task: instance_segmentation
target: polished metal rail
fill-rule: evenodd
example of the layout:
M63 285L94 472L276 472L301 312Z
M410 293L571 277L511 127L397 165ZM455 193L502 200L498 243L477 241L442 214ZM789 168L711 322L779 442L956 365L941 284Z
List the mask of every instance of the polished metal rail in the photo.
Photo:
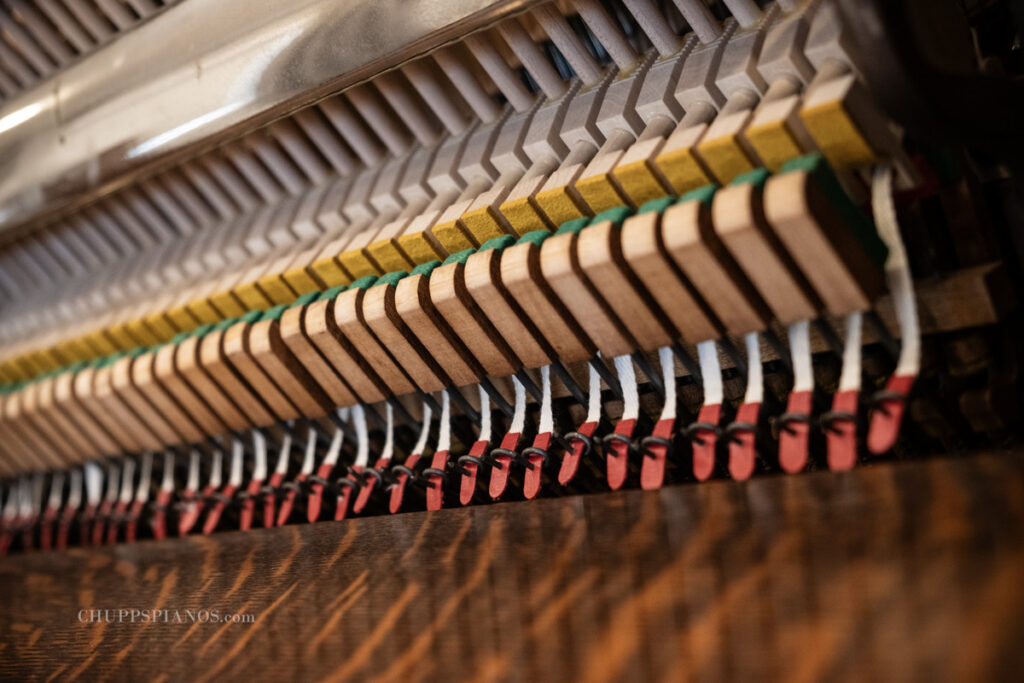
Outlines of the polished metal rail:
M538 0L238 0L186 0L0 108L0 242L23 232L18 229L87 202L143 174L285 114L532 5Z

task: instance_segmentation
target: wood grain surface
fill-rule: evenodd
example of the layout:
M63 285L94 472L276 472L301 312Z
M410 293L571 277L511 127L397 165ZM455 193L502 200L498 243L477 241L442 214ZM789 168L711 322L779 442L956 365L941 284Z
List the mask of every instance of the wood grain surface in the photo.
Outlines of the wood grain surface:
M673 487L654 492L631 491L399 515L68 552L12 556L0 560L0 677L5 679L168 680L583 680L587 681L750 680L1018 680L1024 658L1024 452L866 466L844 475L823 473ZM79 609L134 609L254 614L254 623L79 623Z

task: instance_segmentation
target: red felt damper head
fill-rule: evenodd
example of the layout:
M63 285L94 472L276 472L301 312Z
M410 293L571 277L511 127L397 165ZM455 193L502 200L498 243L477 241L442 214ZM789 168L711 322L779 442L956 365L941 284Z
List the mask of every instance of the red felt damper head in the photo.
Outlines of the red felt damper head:
M493 464L490 471L489 488L489 494L494 501L500 499L507 487L512 459L509 455L500 454L493 457ZM499 448L510 451L516 451L520 437L520 433L508 433L503 439Z
M529 453L527 457L528 466L524 478L524 495L526 499L534 499L539 492L542 482L543 466L545 457L538 453ZM546 452L551 446L552 435L549 431L537 435L531 447Z
M184 492L182 504L178 517L178 534L180 538L188 534L197 522L204 508L204 500L215 492L212 487L207 486L203 489L201 497L197 498L194 491L188 490ZM165 511L158 508L154 513L153 522L154 533L165 524Z
M898 437L902 421L906 408L906 400L892 399L882 400L873 412L870 420L867 441L868 450L873 454L878 455L885 453L892 449ZM909 396L915 380L915 376L892 376L886 386L886 392L891 394L905 397Z
M558 480L561 485L566 485L575 477L578 471L579 464L586 448L586 443L583 439L575 438L568 437L572 445L572 449L564 454L562 460L558 476ZM598 422L586 422L577 429L577 433L583 437L592 438L598 426Z
M311 523L317 521L321 514L323 490L324 488L323 484L318 483L314 483L311 487L310 493L307 499L307 520ZM325 463L320 465L316 473L317 477L323 480L327 480L331 475L335 465L329 463Z
M396 481L391 487L389 503L389 511L393 514L400 510L403 502L405 489L409 479L409 475L399 470L396 475ZM409 455L403 464L403 466L411 471L415 467L422 455L419 453L414 453Z
M208 535L216 529L227 503L234 496L236 489L235 485L227 484L220 491L221 499L215 502L213 506L208 510L202 531L204 535Z
M752 477L756 464L756 433L745 429L735 431L729 444L729 461L728 465L730 476L737 481L744 481ZM735 423L742 424L757 425L761 403L743 403L737 412Z
M809 443L810 423L805 421L792 421L785 425L780 425L779 442L779 461L783 470L789 473L795 473L801 471L807 464L809 452ZM795 415L811 415L812 391L800 391L791 393L787 402L786 412Z
M826 432L827 448L827 457L829 468L834 471L847 471L853 468L856 463L857 456L856 425L855 419L847 419L834 416ZM834 395L831 409L834 414L849 414L855 416L857 412L859 391L855 389L844 391L839 391Z
M430 474L426 476L429 484L427 491L427 509L433 511L440 510L444 502L444 480L439 474ZM431 469L446 471L449 454L448 450L441 450L434 453L431 464Z
M707 481L714 472L717 443L717 432L711 429L694 429L691 434L692 460L693 474L698 481ZM697 423L717 426L721 418L721 404L702 405L697 418Z
M91 541L92 545L98 546L102 544L104 539L106 523L107 519L112 511L113 507L113 502L106 500L101 503L97 512L96 518L93 523Z
M248 496L242 501L240 513L240 530L249 530L251 527L255 509L256 498L262 486L263 480L251 480L245 490Z
M607 478L609 486L612 490L618 490L625 482L628 472L629 441L632 437L636 422L635 418L618 421L613 434L624 437L625 441L616 439L608 441L605 451Z
M462 467L463 471L460 480L460 504L467 505L472 501L476 488L478 469L478 463L470 461L465 461ZM468 454L468 455L476 458L482 458L486 452L489 445L489 441L475 441Z
M649 442L645 448L641 468L641 485L644 490L651 490L659 488L663 485L668 452L668 448L664 443ZM671 441L675 427L675 419L659 420L652 433L652 437Z

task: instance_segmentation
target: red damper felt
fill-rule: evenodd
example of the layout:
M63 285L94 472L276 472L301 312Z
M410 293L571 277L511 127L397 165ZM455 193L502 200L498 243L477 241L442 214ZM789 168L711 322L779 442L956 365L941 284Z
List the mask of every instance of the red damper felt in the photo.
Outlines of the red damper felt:
M99 507L93 524L91 541L92 545L98 546L102 544L104 539L106 522L113 508L113 503L108 500L104 500Z
M59 516L59 509L51 506L47 506L40 521L40 548L45 551L50 550L52 544L54 524Z
M403 502L405 489L410 475L400 471L396 476L396 482L392 485L391 490L389 504L389 511L393 514L400 510ZM402 465L411 471L423 455L419 453L413 453L408 456Z
M901 424L906 408L906 400L883 400L873 411L869 425L867 440L868 449L872 454L879 455L887 452L894 446L899 434ZM885 391L905 396L909 396L915 380L915 376L892 376L887 384Z
M254 515L256 501L256 497L262 487L263 480L250 480L246 490L247 496L242 502L240 513L240 520L239 525L241 530L245 531L251 528Z
M476 488L478 469L477 463L467 461L463 466L463 472L460 479L460 504L467 505L472 501ZM489 441L475 441L471 448L468 455L479 458L483 457L489 445Z
M693 474L698 481L705 481L710 478L714 471L717 445L717 432L710 429L697 429L691 435L692 459ZM721 404L702 405L697 418L697 422L717 426L721 418Z
M283 483L284 475L279 472L274 472L268 481L268 486L269 490L263 494L264 509L263 516L263 524L264 528L270 528L276 525L276 493Z
M236 489L235 485L227 484L221 490L220 494L222 499L215 502L213 506L208 510L202 531L203 535L208 535L215 530L224 511L228 503L235 494Z
M729 461L728 466L730 474L735 481L744 481L750 478L754 471L756 463L756 433L746 430L740 430L733 433L732 439L729 444ZM734 422L748 424L756 426L759 419L760 403L745 403L740 406Z
M490 473L488 492L493 500L498 500L504 493L507 487L511 467L512 457L504 454L493 457L493 462ZM499 448L511 451L516 451L521 434L510 432L503 439Z
M178 518L178 537L183 537L188 534L197 522L205 507L205 500L214 494L215 490L212 486L207 485L198 497L192 490L185 490L182 511ZM159 528L163 529L165 512L159 509L154 513L154 533Z
M606 450L606 467L608 484L612 490L618 490L625 482L628 471L628 464L629 444L623 441L613 440L608 442ZM622 436L628 440L632 438L636 423L635 419L619 420L614 430L614 434Z
M544 457L538 454L530 453L527 458L528 466L525 473L524 480L524 495L526 499L531 499L535 498L539 491L542 481ZM552 434L547 432L536 435L532 447L547 452L550 447L552 439Z
M668 451L667 446L657 443L650 443L646 448L641 467L641 485L644 490L651 490L659 488L663 485ZM672 441L675 427L675 419L664 419L657 422L651 436Z
M826 432L827 448L827 457L829 468L834 471L847 471L853 468L856 463L857 455L856 430L856 421L851 419L833 419ZM835 413L848 413L853 415L857 414L859 390L839 391L834 395L831 410Z
M444 479L439 475L430 473L427 477L428 484L427 493L427 509L432 511L441 509L444 501ZM445 471L450 453L446 450L434 452L430 468Z
M310 488L310 492L307 501L307 520L311 523L316 521L320 518L322 504L323 484L317 483L313 483ZM326 481L331 475L334 468L333 464L324 463L320 465L316 473L317 477ZM283 519L287 521L287 516Z
M371 495L377 484L377 478L372 476L364 478L354 505L352 510L357 514L361 513L369 501ZM374 469L378 472L384 471L389 465L390 459L382 458L375 463Z
M586 446L585 442L579 439L574 439L572 442L572 450L564 454L562 460L558 477L559 484L565 485L569 483L577 474L580 461ZM598 426L599 422L586 422L578 428L577 433L588 438L592 438Z
M788 473L795 473L801 471L807 464L809 453L809 440L810 426L809 422L799 421L794 421L784 426L780 424L779 435L779 459L782 469ZM811 412L812 391L791 392L787 402L786 413L809 416Z

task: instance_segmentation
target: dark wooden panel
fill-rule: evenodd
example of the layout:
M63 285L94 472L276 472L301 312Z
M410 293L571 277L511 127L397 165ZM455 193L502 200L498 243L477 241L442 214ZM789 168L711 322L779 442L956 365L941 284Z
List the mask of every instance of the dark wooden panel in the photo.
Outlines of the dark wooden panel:
M1024 456L1005 454L860 468L849 475L813 474L677 487L649 493L636 491L347 521L111 548L8 557L0 565L0 676L13 678L81 675L89 679L231 679L530 680L939 680L1018 679L1024 658ZM82 608L205 609L256 615L254 624L81 624L76 615Z

